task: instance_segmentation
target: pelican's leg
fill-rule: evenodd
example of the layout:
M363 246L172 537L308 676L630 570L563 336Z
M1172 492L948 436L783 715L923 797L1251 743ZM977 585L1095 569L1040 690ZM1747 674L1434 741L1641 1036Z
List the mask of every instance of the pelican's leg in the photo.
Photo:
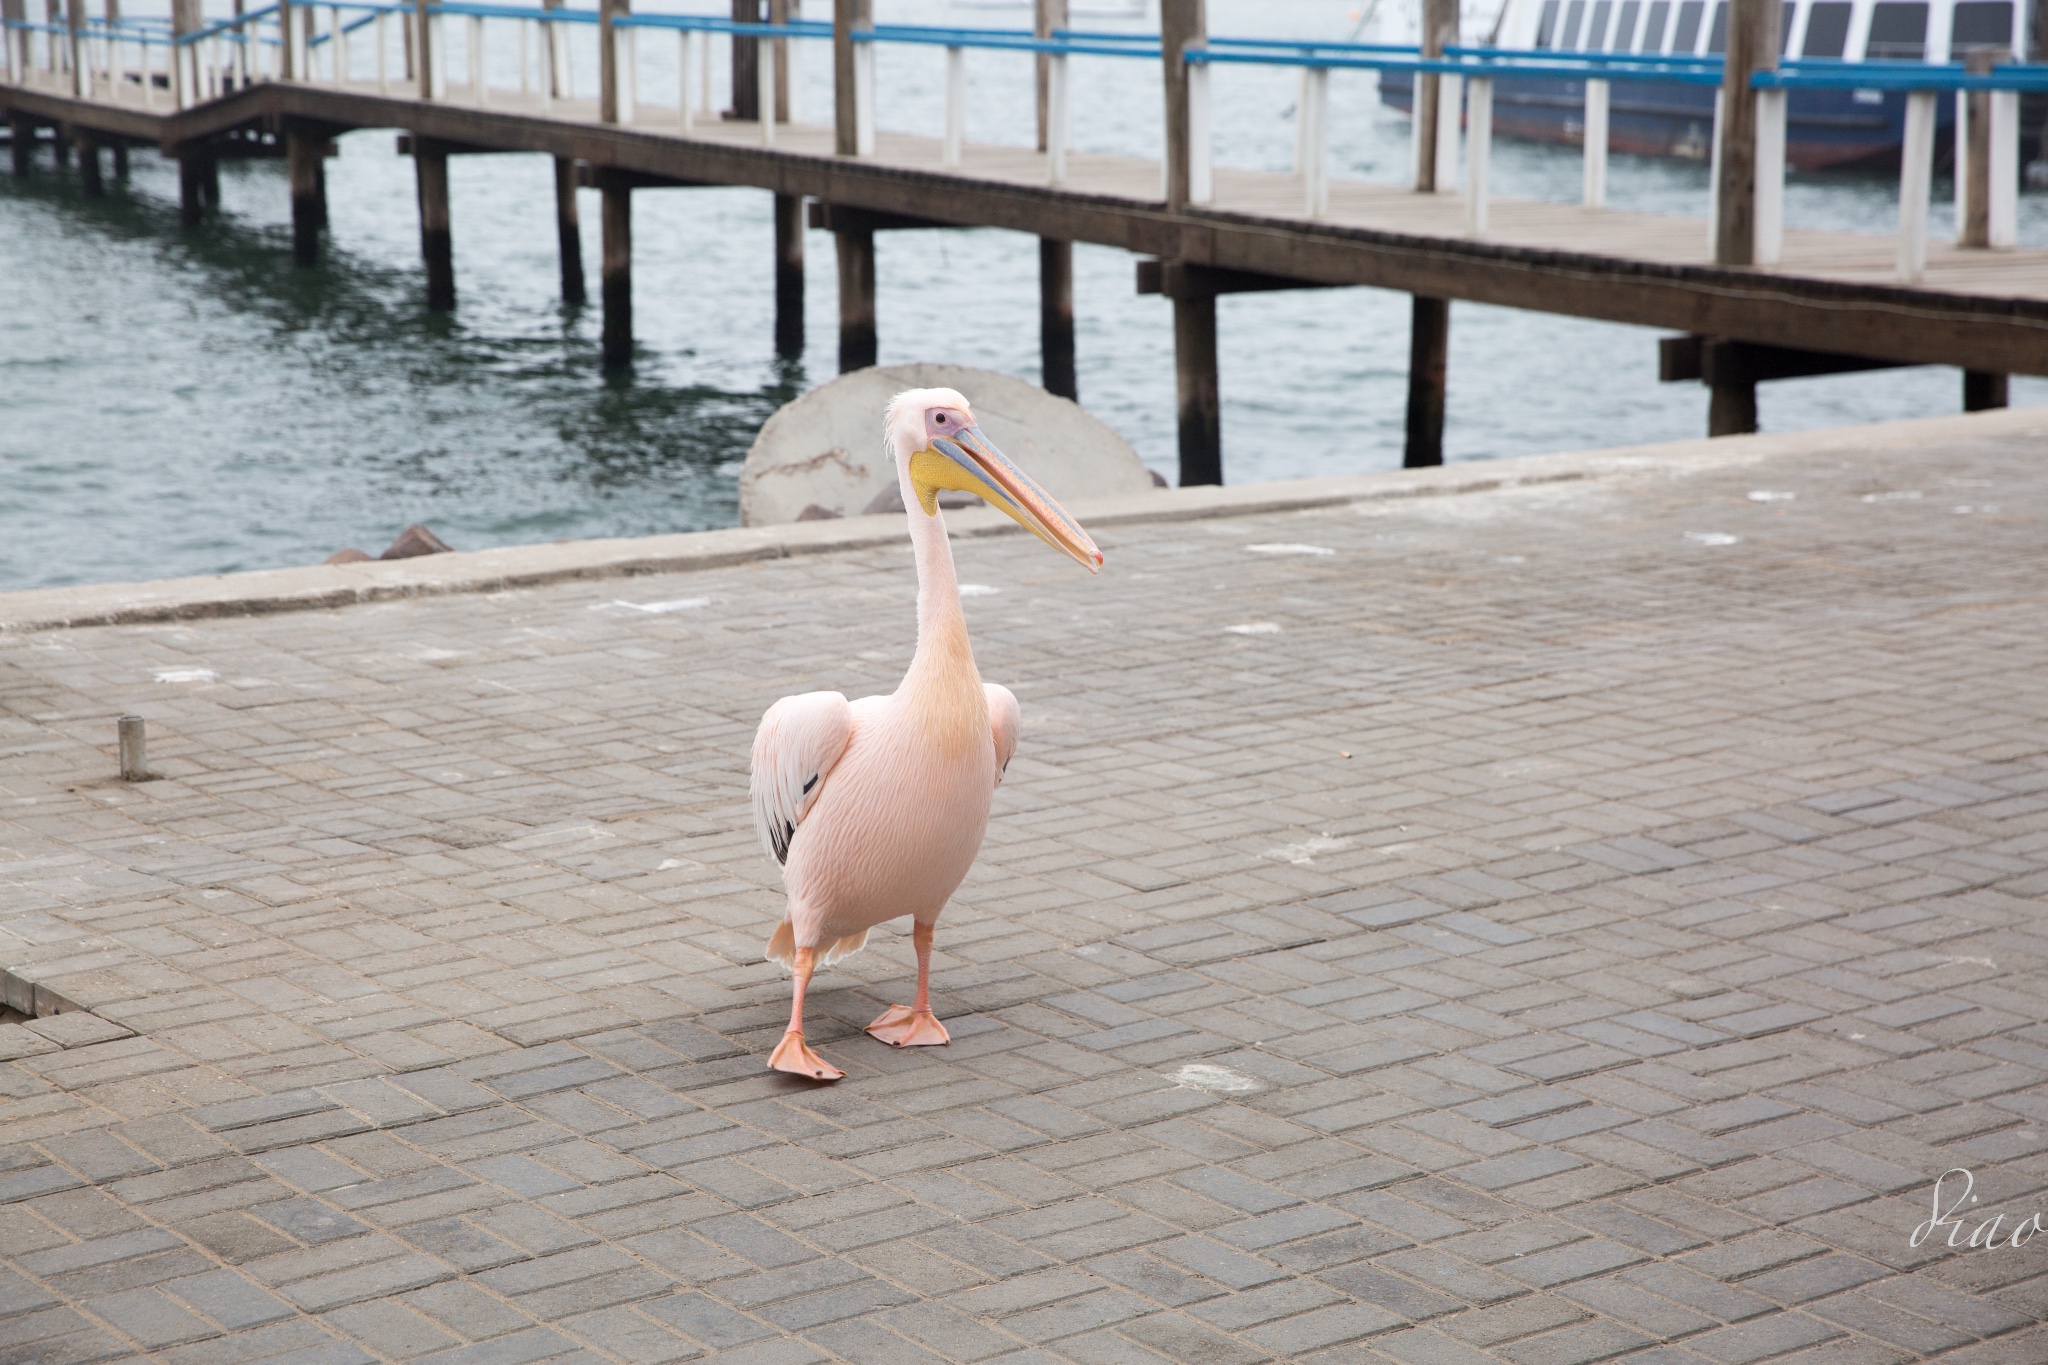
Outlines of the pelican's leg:
M914 1006L893 1005L868 1027L867 1031L876 1038L897 1047L947 1044L950 1040L950 1034L931 1011L929 1003L929 974L935 924L914 923L913 939L918 965L918 979Z
M794 983L791 1019L787 1031L769 1059L769 1066L773 1069L813 1079L835 1081L846 1074L816 1054L804 1042L802 1015L804 996L815 967L816 949L809 947L798 947L794 953L793 977Z

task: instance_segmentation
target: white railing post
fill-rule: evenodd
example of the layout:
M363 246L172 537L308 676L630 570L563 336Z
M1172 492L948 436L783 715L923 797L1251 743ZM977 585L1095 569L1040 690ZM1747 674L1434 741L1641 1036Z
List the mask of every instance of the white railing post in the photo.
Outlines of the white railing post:
M1440 192L1454 192L1458 181L1458 160L1463 84L1462 77L1448 74L1440 77L1435 176L1435 182Z
M1756 90L1756 124L1754 200L1755 206L1753 260L1756 265L1777 265L1782 257L1783 231L1783 206L1786 171L1786 123L1787 95L1784 89Z
M1902 148L1897 266L1898 278L1905 283L1918 283L1924 274L1928 241L1928 220L1931 185L1931 168L1936 116L1936 94L1931 91L1908 91Z
M333 60L335 85L342 86L351 78L350 37L340 6L335 6L332 11L332 39L335 49Z
M624 33L626 81L622 99L621 122L629 124L637 121L637 112L640 101L639 90L638 28L627 28Z
M1718 245L1718 193L1722 155L1722 138L1724 123L1725 91L1717 88L1715 94L1713 122L1710 138L1709 200L1706 219L1709 259L1713 259Z
M1490 157L1493 98L1493 79L1476 77L1468 83L1467 104L1468 131L1466 157L1466 229L1469 236L1482 237L1488 228Z
M957 167L961 164L965 138L965 122L966 80L963 48L949 45L946 49L945 110L944 134L942 146L942 164L948 167Z
M874 42L854 43L856 156L874 157L876 146L875 100L876 96L876 55Z
M480 106L487 103L483 74L484 20L479 16L470 16L468 26L467 60L469 81L473 101Z
M760 142L765 146L773 146L776 140L776 79L773 40L757 40L755 57L757 108Z
M387 12L379 10L375 17L373 25L376 49L376 79L380 95L388 95L389 89L387 48L388 44Z
M1214 142L1211 95L1211 66L1205 61L1189 64L1186 69L1188 108L1189 163L1189 201L1194 204L1208 204L1214 201Z
M1300 112L1305 122L1305 159L1302 170L1306 215L1314 220L1327 216L1329 201L1327 166L1328 119L1327 115L1328 67L1306 67L1305 101Z
M1969 90L1957 90L1954 96L1955 108L1953 126L1953 200L1955 241L1958 246L1968 246L1968 210L1972 187L1970 147L1972 98Z
M1989 243L1992 249L2010 249L2017 245L2017 207L2019 182L2020 96L2018 91L2001 90L1990 92Z
M691 57L696 35L694 30L678 29L677 33L678 47L678 128L685 133L692 131L693 121L691 102Z
M543 68L543 77L541 81L541 99L544 112L552 112L560 85L559 37L556 24L546 19L538 20Z
M1308 99L1308 68L1304 66L1297 70L1297 95L1294 107L1294 170L1297 175L1303 174L1307 159L1307 121L1305 115ZM1411 118L1411 160L1418 175L1421 162L1418 148L1422 121L1418 118ZM1418 99L1422 78L1419 74L1412 76L1416 93L1414 97Z
M1070 115L1067 56L1056 53L1051 55L1047 65L1048 78L1047 93L1047 146L1049 182L1055 186L1064 185L1067 172L1066 159L1070 133Z
M708 124L713 121L712 66L712 45L711 36L707 31L694 34L698 59L698 116Z
M531 93L532 83L530 29L530 23L524 19L515 21L518 37L518 61L519 83L518 92L523 102Z
M1603 79L1590 79L1585 82L1583 121L1583 175L1582 196L1584 207L1603 208L1605 204L1608 165L1611 83Z

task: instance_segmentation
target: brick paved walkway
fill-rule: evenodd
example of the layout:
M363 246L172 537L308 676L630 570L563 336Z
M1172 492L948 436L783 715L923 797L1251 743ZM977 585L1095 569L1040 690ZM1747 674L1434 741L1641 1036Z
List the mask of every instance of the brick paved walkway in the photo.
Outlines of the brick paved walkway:
M940 927L937 990L954 1045L897 1055L855 1031L910 983L901 934L819 977L812 1037L851 1077L827 1090L763 1073L788 988L758 957L780 899L744 809L744 759L758 714L786 691L891 687L910 646L910 557L895 547L668 576L262 618L0 636L0 953L17 1007L64 1000L93 1009L0 1028L0 1362L439 1361L1038 1362L1829 1362L2048 1361L2048 1237L2014 1250L1908 1244L1942 1170L1972 1170L1979 1215L2048 1213L2048 534L2048 466L2038 442L2009 437L1278 515L1109 528L1099 581L1018 536L961 545L981 663L1022 698L1026 728L979 867ZM161 782L110 781L114 715L146 714Z

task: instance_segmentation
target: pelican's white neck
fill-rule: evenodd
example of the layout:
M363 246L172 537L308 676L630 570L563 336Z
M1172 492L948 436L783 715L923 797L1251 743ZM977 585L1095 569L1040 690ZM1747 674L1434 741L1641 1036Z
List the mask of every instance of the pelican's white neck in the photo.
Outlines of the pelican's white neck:
M963 662L969 674L975 674L957 582L957 573L942 513L925 514L908 471L908 458L897 458L897 469L918 576L918 647L913 672L921 665L945 664L957 670Z

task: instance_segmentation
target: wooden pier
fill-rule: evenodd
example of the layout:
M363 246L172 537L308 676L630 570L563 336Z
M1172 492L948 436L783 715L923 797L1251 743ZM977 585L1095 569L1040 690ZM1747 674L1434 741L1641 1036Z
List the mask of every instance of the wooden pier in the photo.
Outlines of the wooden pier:
M355 129L403 129L417 166L427 301L454 307L460 223L449 215L446 160L458 155L528 151L556 158L556 212L566 299L583 295L575 184L602 189L604 352L608 365L631 364L631 194L650 189L744 185L776 195L777 251L763 282L777 293L779 349L801 348L802 204L837 237L841 369L874 363L874 231L991 226L1040 237L1045 384L1074 393L1071 243L1113 245L1151 262L1138 282L1174 302L1183 483L1222 481L1214 298L1241 289L1371 287L1416 297L1408 463L1440 462L1447 302L1458 299L1665 329L1698 341L1667 351L1665 375L1709 382L1713 434L1753 429L1757 381L1885 364L1944 364L1964 369L1969 407L2001 404L2006 374L2048 375L2048 251L1929 245L1917 281L1901 282L1893 236L1787 230L1773 265L1731 264L1729 220L1755 211L1728 167L1754 166L1754 155L1724 148L1717 225L1696 218L1491 197L1474 232L1469 195L1336 179L1305 196L1303 177L1214 167L1193 159L1183 51L1203 41L1200 0L1164 0L1168 162L876 131L863 98L854 31L872 26L865 0L839 0L833 34L839 78L833 124L760 125L761 99L776 92L744 23L732 41L737 117L692 119L684 107L622 107L615 60L603 62L603 87L580 98L460 84L432 68L431 22L418 23L419 74L405 82L291 78L288 42L283 79L259 79L176 108L152 79L86 83L13 54L0 98L13 132L15 174L28 174L39 129L54 129L59 156L74 148L93 187L101 149L152 144L181 163L185 222L201 221L219 158L255 155L288 158L298 259L315 263L327 212L321 154L334 135ZM1736 0L1736 28L1775 26L1776 4ZM602 53L614 53L612 20L627 13L621 0L605 0ZM1063 23L1059 0L1040 0L1039 32ZM1435 126L1433 76L1420 84L1426 124ZM741 19L779 18L751 0L736 0ZM1755 135L1734 120L1724 136Z

